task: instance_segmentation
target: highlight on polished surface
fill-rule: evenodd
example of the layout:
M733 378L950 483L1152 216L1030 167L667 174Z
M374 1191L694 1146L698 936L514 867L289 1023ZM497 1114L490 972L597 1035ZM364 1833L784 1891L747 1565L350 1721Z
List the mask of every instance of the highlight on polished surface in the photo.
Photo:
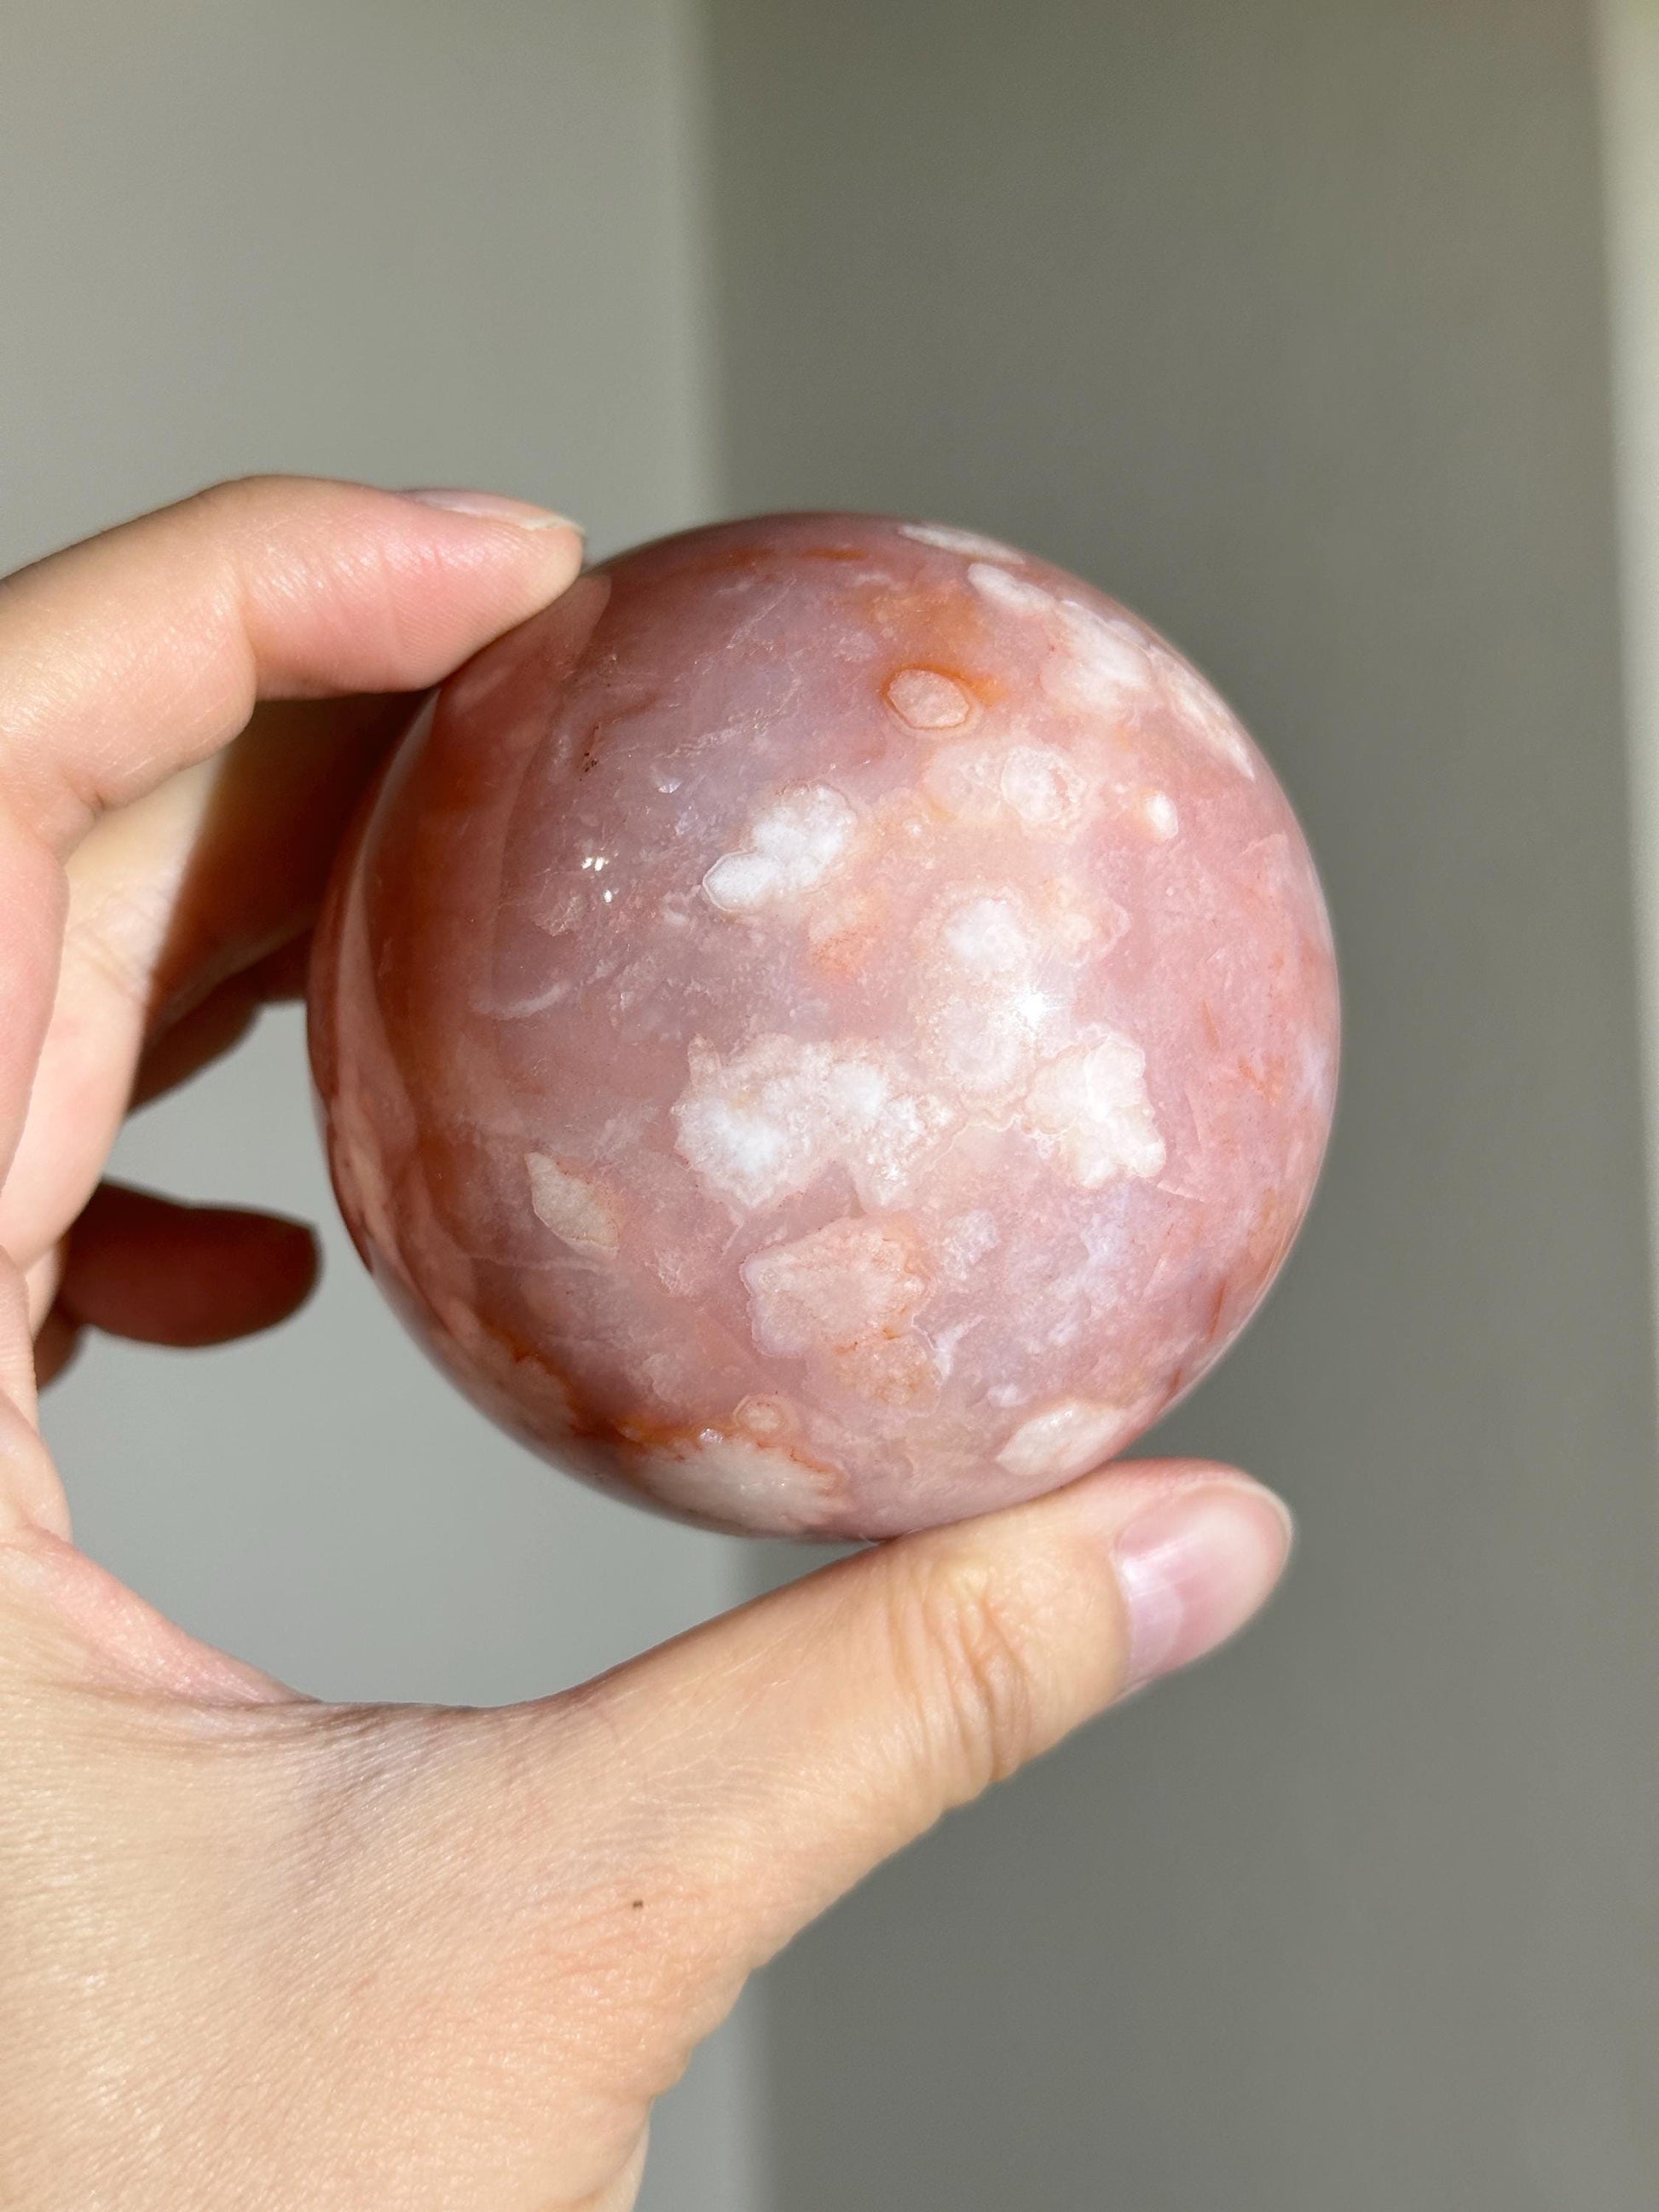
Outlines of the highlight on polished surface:
M1267 763L1209 684L1147 626L1073 575L966 530L860 515L801 513L689 531L608 561L451 678L414 722L337 869L313 967L311 1048L337 1194L360 1252L415 1335L486 1412L560 1464L697 1521L744 1531L871 1538L967 1516L1054 1487L1121 1451L1220 1356L1265 1294L1307 1210L1334 1111L1339 1011L1330 932L1309 849Z

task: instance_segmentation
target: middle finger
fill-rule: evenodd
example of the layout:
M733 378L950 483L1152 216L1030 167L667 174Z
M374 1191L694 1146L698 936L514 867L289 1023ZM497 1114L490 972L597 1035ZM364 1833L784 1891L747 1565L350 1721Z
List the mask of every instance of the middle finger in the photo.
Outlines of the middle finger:
M308 929L337 848L366 787L410 711L405 697L262 706L234 745L99 821L68 860L70 895L62 967L22 1138L0 1198L0 1243L25 1267L56 1243L94 1189L127 1105L143 1048L227 982Z

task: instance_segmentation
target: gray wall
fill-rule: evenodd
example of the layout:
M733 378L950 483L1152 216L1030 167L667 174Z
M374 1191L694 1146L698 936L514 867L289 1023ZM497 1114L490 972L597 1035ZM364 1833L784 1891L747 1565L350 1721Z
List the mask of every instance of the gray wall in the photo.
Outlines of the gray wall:
M1165 1431L1170 1445L1240 1455L1297 1502L1306 1541L1286 1599L1237 1654L1109 1722L879 1876L775 1969L767 1990L769 2094L780 2207L1205 2212L1635 2211L1659 2201L1659 1945L1655 1909L1656 1468L1620 681L1598 120L1587 9L1563 0L1188 0L1158 7L1073 0L713 0L727 498L738 507L832 502L922 511L990 528L1078 567L1167 627L1239 703L1280 765L1324 860L1345 959L1350 1021L1345 1111L1323 1201L1282 1291L1240 1352Z
M700 517L710 506L696 322L699 252L687 82L692 18L675 0L284 1L281 6L45 0L0 12L0 566L221 475L269 467L343 473L390 483L468 483L544 497L586 520L602 548ZM316 1304L288 1329L246 1346L181 1357L98 1343L51 1400L48 1422L86 1545L197 1631L323 1694L489 1701L556 1688L721 1607L736 1590L736 1549L604 1502L538 1466L477 1420L400 1337L339 1232L313 1130L296 1015L269 1018L249 1051L133 1125L118 1163L128 1176L184 1194L262 1200L325 1223L329 1274ZM708 2052L660 2113L645 2204L683 2212L746 2212L753 2147L740 2025Z

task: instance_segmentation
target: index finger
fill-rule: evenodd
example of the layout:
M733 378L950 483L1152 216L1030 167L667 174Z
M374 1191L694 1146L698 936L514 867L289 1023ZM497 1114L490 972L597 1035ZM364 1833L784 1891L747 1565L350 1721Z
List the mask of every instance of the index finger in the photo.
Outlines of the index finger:
M319 479L258 478L216 488L47 558L0 584L0 875L9 894L0 906L0 1001L9 1011L0 1034L0 1170L12 1156L52 1000L64 910L63 856L101 810L126 803L229 742L259 699L421 690L559 593L579 570L582 541L574 525L520 502L469 497L470 508Z
M100 809L129 801L174 770L201 759L240 732L258 699L417 690L437 680L480 645L545 604L571 580L580 563L580 532L561 518L517 501L475 500L470 511L358 485L269 477L222 485L49 556L0 584L0 792L60 851Z

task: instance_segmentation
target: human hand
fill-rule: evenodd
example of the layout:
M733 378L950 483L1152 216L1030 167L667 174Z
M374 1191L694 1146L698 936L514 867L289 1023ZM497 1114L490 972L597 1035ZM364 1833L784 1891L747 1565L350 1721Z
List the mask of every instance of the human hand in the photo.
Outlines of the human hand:
M0 2199L21 2212L392 2206L614 2212L635 2201L650 2108L760 1963L883 1858L1134 1686L1212 1649L1266 1600L1288 1550L1288 1521L1270 1495L1225 1468L1165 1462L1109 1469L1028 1506L861 1553L562 1696L493 1711L326 1705L194 1642L73 1547L63 1488L37 1431L33 1328L46 1366L88 1325L172 1343L211 1342L282 1318L310 1287L313 1247L298 1225L99 1187L122 1114L234 1043L263 999L295 988L310 919L343 825L416 691L566 587L581 557L574 531L508 502L477 513L340 484L273 479L225 487L57 556L0 586Z

